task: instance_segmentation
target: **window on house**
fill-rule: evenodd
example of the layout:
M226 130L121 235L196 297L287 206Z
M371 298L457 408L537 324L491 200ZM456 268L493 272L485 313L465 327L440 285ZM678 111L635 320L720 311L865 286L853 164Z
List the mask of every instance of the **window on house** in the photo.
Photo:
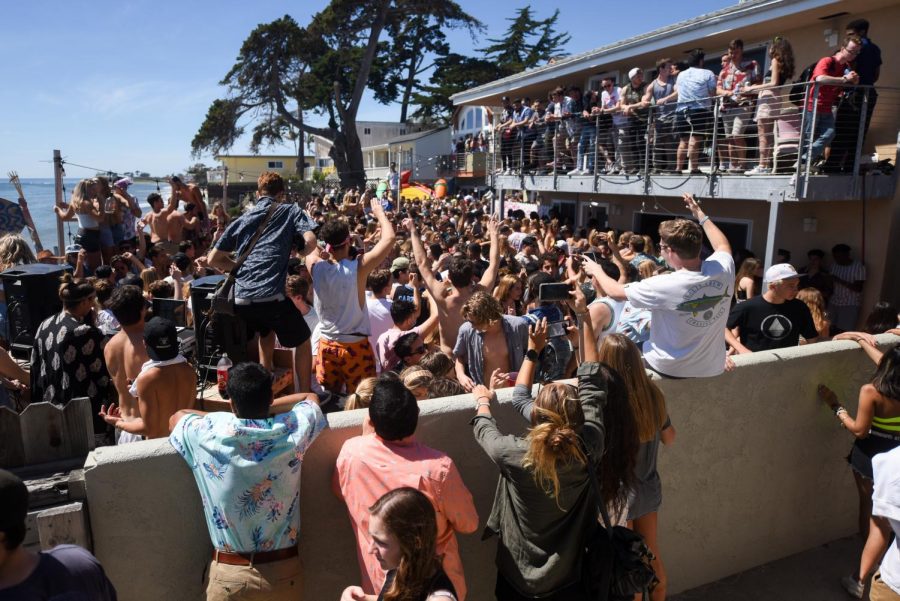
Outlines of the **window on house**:
M475 129L481 129L483 125L482 116L483 111L480 107L474 111L475 113Z
M474 125L474 110L469 110L466 115L466 119L465 130L469 130L473 129Z
M283 161L268 161L267 166L267 168L272 169L283 169Z
M405 135L406 133L406 129L402 128L399 131L399 135Z
M364 135L371 135L371 128L364 128Z

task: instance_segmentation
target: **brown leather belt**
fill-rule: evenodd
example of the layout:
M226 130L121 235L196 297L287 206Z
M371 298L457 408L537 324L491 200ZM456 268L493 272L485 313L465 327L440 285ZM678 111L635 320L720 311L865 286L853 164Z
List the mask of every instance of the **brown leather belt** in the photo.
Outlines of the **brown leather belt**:
M263 564L291 558L299 556L297 545L272 551L242 553L228 552L214 549L212 555L212 560L223 564L230 565L247 566L257 564Z

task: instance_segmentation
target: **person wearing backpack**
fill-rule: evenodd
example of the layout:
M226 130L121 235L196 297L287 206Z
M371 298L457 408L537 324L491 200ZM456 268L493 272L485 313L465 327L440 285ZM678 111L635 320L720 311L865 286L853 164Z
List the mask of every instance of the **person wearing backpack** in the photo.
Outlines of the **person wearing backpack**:
M820 59L813 71L807 93L804 120L805 124L804 140L800 158L801 165L810 160L813 169L817 172L821 169L820 159L824 156L825 147L829 145L835 136L835 120L833 112L842 90L841 84L859 84L859 75L849 68L849 64L859 55L862 49L862 41L857 35L847 35L841 47L835 55Z

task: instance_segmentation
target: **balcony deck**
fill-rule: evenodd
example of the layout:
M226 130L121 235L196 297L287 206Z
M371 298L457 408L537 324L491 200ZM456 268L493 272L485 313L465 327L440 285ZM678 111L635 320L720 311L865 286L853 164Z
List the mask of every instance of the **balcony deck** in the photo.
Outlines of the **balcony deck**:
M526 190L538 192L559 192L608 195L666 196L679 197L686 191L701 197L731 198L735 199L769 201L776 197L783 201L842 201L866 198L893 198L897 176L874 173L859 176L830 174L809 176L808 181L801 175L798 186L792 175L769 175L711 174L705 173L700 175L652 175L648 177L637 175L585 175L581 176L557 175L496 175L493 187L505 190Z

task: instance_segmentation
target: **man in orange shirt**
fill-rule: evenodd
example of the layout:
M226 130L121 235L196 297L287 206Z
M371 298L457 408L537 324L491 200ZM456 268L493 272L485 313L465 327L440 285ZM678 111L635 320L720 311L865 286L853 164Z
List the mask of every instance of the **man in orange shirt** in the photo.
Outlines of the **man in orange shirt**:
M465 580L455 533L473 533L478 525L478 518L471 494L464 484L452 459L444 453L417 442L414 437L419 411L416 399L398 380L382 377L376 384L369 407L369 417L376 433L352 438L345 442L338 457L333 486L335 494L346 502L356 536L363 590L369 594L377 594L384 582L385 574L370 549L372 544L368 529L369 509L385 492L405 486L416 488L427 496L435 506L438 528L437 551L443 558L443 568L454 585L459 601L464 601L466 594Z

